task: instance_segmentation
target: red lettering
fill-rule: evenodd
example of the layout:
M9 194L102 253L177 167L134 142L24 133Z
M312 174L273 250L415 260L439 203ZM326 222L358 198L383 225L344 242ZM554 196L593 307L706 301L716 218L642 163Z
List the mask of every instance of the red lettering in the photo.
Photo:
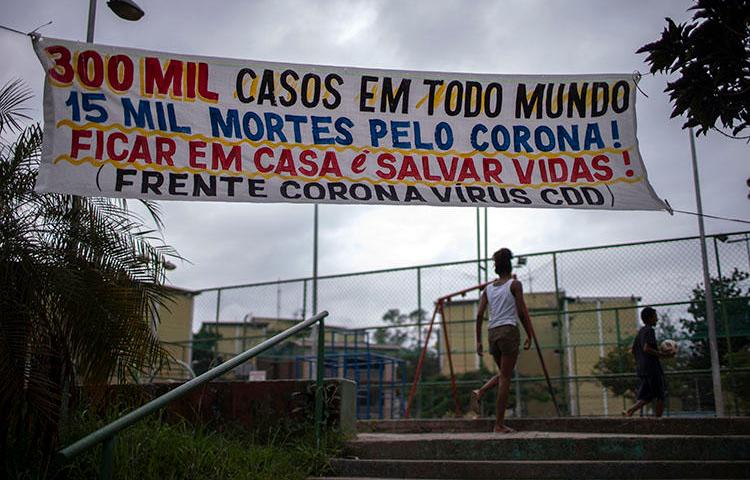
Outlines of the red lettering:
M573 167L571 175L571 182L576 182L580 179L584 179L588 182L594 182L594 179L583 157L576 157L574 161Z
M484 180L487 182L494 182L499 184L503 183L499 174L502 172L502 164L497 159L493 158L483 158L483 166Z
M317 159L317 153L311 150L305 150L300 153L300 161L303 165L298 170L302 175L311 176L315 176L317 173L317 163L313 160Z
M96 130L96 134L95 151L95 155L94 155L97 160L102 160L103 150L105 145L104 138L104 132L100 130Z
M611 168L607 165L610 160L606 155L598 155L593 157L592 166L596 172L594 175L595 178L601 181L607 181L613 178L613 172Z
M521 184L530 184L532 180L533 168L534 164L533 160L528 161L525 169L521 167L520 161L516 158L512 159L516 174Z
M219 98L218 94L210 90L208 85L209 81L209 73L208 64L202 62L198 64L198 78L197 85L198 93L202 99L211 102L216 102Z
M377 158L377 164L379 168L375 173L379 177L383 179L393 179L396 175L397 171L394 165L396 160L392 154L388 153L382 153Z
M423 173L425 180L434 181L438 181L442 180L441 177L431 174L429 160L430 160L429 156L422 156Z
M128 162L132 163L138 160L142 160L146 163L151 164L152 160L148 144L148 141L146 137L138 134L135 138L134 146L130 153L130 158L129 156Z
M454 180L456 174L457 168L458 157L451 157L451 164L449 170L446 165L443 157L438 156L437 158L440 171L442 176L444 180L450 181Z
M102 58L96 51L88 50L78 54L77 68L77 72L80 83L84 86L90 88L100 88L104 79L104 67Z
M164 162L168 165L174 166L173 159L172 158L176 151L176 144L174 140L166 137L155 137L156 157L156 163L160 165Z
M215 170L219 169L226 171L231 169L233 163L235 171L239 172L242 171L241 154L241 145L236 145L232 146L229 155L225 155L224 150L222 145L218 143L212 143L212 169Z
M92 132L89 130L72 130L71 149L71 158L78 158L79 152L83 150L87 151L91 149L90 143L82 143L81 140L84 139L88 139L92 137Z
M397 178L398 180L402 180L408 177L414 178L416 180L423 180L419 172L416 164L412 156L408 155L403 157L401 165Z
M107 61L107 77L110 87L117 92L123 92L129 90L133 84L134 72L134 66L132 61L127 55L114 55Z
M107 152L109 159L117 161L122 161L126 159L129 153L126 147L127 146L128 138L124 133L120 132L112 132L107 138L106 146ZM115 150L115 142L118 141L124 145L122 149L119 153Z
M50 56L55 65L47 71L51 79L61 84L68 85L72 83L75 73L71 63L71 53L67 48L57 45L46 48L46 51Z
M208 168L206 164L198 162L198 159L204 158L206 154L203 150L207 146L205 141L190 141L188 145L189 145L189 165L194 168L204 169Z
M457 182L463 182L467 179L471 179L477 181L481 180L478 175L472 157L468 157L463 159L460 172L458 177Z
M287 173L291 175L296 176L297 174L293 159L291 150L287 149L283 149L278 164L275 170L275 173L281 175L279 174Z
M321 167L319 175L322 177L327 175L332 174L337 177L341 177L342 175L339 167L337 158L335 152L331 151L326 151Z
M166 72L162 70L162 65L160 59L153 57L147 57L145 60L145 72L144 76L145 88L145 94L150 95L156 94L167 95L171 91L174 96L178 97L182 97L183 63L178 60L167 60Z
M185 98L192 99L196 98L196 89L197 79L196 66L195 62L186 62L186 77L187 75Z
M563 159L555 157L556 158L549 158L547 162L549 170L550 178L551 182L565 182L568 177L568 170L567 165Z
M256 151L254 157L254 162L256 170L263 173L268 173L273 171L274 167L272 163L268 166L264 166L261 162L263 156L269 156L272 161L274 157L274 151L269 147L262 147Z

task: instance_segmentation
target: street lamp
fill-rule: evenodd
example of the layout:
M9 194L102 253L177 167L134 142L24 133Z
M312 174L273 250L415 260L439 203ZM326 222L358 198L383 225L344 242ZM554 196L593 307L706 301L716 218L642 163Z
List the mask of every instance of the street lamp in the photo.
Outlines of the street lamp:
M132 0L109 0L107 4L110 9L119 17L125 20L132 21L136 21L143 17L144 11ZM89 43L93 43L94 37L94 28L96 12L96 6L97 0L89 0L89 5L88 24L86 41Z

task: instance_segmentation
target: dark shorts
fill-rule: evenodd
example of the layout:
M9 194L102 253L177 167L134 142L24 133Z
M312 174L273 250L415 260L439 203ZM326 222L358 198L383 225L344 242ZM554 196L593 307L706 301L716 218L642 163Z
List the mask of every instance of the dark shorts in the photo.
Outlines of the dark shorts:
M651 374L653 375L639 376L640 383L637 394L637 400L650 401L654 399L664 400L666 393L666 384L663 374Z
M502 355L508 355L516 353L519 351L520 341L520 335L518 327L514 325L503 325L498 327L490 328L488 333L489 341L489 350L492 356L496 358Z

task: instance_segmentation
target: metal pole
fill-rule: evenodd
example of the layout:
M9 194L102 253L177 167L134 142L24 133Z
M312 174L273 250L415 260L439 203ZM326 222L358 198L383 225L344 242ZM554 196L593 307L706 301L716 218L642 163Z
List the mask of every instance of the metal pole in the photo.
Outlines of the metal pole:
M596 304L597 306L597 310L596 314L597 318L597 323L599 346L599 355L601 361L605 356L604 345L603 323L601 310L602 304L601 300L597 300ZM603 411L605 416L608 416L608 395L607 388L603 386L602 390L603 402Z
M481 273L482 269L481 262L481 238L480 209L478 206L476 209L476 215L477 247L477 283L480 284L482 283L482 277ZM478 293L481 295L481 292Z
M222 290L220 288L217 292L217 299L215 317L215 327L214 358L214 362L218 358L219 338L219 322L220 310L221 294Z
M94 39L94 33L96 10L96 0L89 0L89 10L88 17L87 34L86 39L87 43L93 43Z
M731 331L726 309L726 300L724 296L724 288L720 288L719 292L720 298L719 297L723 328L725 337L729 367L729 376L730 384L735 395L733 395L736 415L739 415L739 408L736 396L736 386L734 372L734 362L732 354ZM717 270L718 279L722 280L722 274L721 265L717 238L714 235L713 239Z
M316 444L319 449L321 445L321 438L323 414L323 390L325 359L325 351L324 322L322 318L317 327L317 362L315 412L315 422ZM318 306L318 205L314 204L314 223L313 256L312 303L313 316L317 314Z
M417 267L417 287L418 317L418 346L422 347L422 306L421 283L421 268ZM418 415L421 415L422 409L422 395L417 395L417 409ZM402 391L401 396L402 398L401 403L403 403L403 397L406 391Z
M146 416L158 410L174 400L202 385L232 370L241 364L301 331L322 320L329 314L323 310L320 314L303 321L242 353L232 358L197 377L176 387L168 392L156 398L74 443L58 452L62 459L69 460L89 448L108 439L123 429L139 421Z
M487 207L484 207L484 256L485 260L484 265L484 269L485 273L484 280L486 283L488 280L488 260L487 262L488 256L488 211Z
M705 292L706 312L706 318L708 330L713 390L716 415L720 418L725 416L723 396L720 374L720 368L715 321L713 295L710 278L707 253L704 222L695 144L693 129L690 127L689 132L692 162L697 207L701 253Z
M113 435L104 441L102 445L102 460L100 468L100 480L109 480L112 478L114 458L114 445L116 436Z
M567 405L566 390L564 384L564 365L562 343L562 319L560 309L560 297L558 273L557 260L557 254L553 252L552 256L553 258L553 269L555 290L556 316L557 320L558 338L559 373L560 388L563 395L563 403Z

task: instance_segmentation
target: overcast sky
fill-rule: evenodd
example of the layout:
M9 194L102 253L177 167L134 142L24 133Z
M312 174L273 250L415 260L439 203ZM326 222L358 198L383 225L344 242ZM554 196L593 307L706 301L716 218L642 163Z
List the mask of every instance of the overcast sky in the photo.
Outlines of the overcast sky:
M395 69L509 74L600 73L644 72L637 108L640 148L653 188L675 208L694 211L695 205L688 136L681 128L682 119L669 120L670 106L663 90L668 78L648 75L643 55L634 54L638 47L659 37L666 16L685 22L691 2L615 1L377 1L248 1L137 0L147 14L135 24L118 18L100 1L96 26L96 42L178 53L287 62ZM162 202L165 220L164 238L188 260L169 275L172 285L191 289L311 275L312 267L312 205ZM324 206L320 208L320 274L326 274L474 258L476 253L475 208ZM663 213L494 208L489 211L490 250L506 245L518 253L698 234L696 217ZM750 174L749 145L714 134L697 140L705 213L750 219L750 202L745 180ZM77 40L85 39L88 0L3 0L1 24L27 32L52 19L53 24L40 30L46 36ZM26 37L0 30L3 65L0 82L21 76L34 91L33 114L40 119L43 72ZM745 230L748 225L707 220L708 232Z

